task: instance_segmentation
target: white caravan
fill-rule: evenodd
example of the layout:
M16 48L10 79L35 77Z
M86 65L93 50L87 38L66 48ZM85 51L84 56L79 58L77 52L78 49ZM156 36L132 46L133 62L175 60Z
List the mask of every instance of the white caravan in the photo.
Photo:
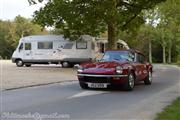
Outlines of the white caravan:
M81 37L81 40L75 41L71 41L67 39L64 38L63 35L40 35L38 36L29 36L21 38L17 47L12 56L12 61L19 67L23 66L25 64L28 68L32 64L51 64L49 63L56 64L62 64L63 67L67 67L78 63L87 61L91 60L96 52L97 52L95 44L95 40L92 36L85 35Z
M103 46L100 45L104 43L107 43L107 40L97 39L88 35L83 35L80 40L74 41L70 41L69 39L65 39L62 35L36 35L34 36L29 36L21 38L17 47L12 56L12 62L16 63L17 67L21 67L24 65L30 68L31 64L62 64L63 67L69 67L75 65L73 64L78 64L82 62L89 61L96 58L101 55L100 54L104 52L105 48L105 45ZM122 41L118 41L118 43L122 44L122 46L127 46Z

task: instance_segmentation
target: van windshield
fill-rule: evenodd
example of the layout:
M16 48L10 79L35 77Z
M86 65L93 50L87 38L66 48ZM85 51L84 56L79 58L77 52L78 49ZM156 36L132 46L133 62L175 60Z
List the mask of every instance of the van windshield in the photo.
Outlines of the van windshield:
M18 49L20 50L23 49L23 43L21 43Z

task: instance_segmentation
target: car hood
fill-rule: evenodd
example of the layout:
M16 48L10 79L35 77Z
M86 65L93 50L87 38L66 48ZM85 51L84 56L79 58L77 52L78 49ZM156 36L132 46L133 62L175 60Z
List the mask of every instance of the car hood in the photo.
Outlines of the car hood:
M114 74L115 72L115 68L118 66L122 66L128 62L110 61L112 62L96 62L92 63L94 62L83 64L84 65L80 65L84 68L83 73L94 74Z

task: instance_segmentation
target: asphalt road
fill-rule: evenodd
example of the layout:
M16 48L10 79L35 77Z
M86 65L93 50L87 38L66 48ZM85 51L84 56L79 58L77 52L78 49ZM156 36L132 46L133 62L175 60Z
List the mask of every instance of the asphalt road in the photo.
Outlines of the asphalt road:
M153 76L153 84L149 86L142 84L136 85L134 91L129 92L118 90L83 90L79 87L78 82L72 82L41 86L37 87L26 88L14 90L5 91L1 92L1 103L1 119L8 120L12 120L9 118L19 118L16 120L21 120L20 118L27 120L42 120L39 118L48 118L43 120L49 120L80 119L87 120L98 119L110 119L135 120L139 120L146 119L144 120L154 119L157 112L159 112L167 105L178 96L180 96L180 69L176 67L170 66L159 65L155 65Z

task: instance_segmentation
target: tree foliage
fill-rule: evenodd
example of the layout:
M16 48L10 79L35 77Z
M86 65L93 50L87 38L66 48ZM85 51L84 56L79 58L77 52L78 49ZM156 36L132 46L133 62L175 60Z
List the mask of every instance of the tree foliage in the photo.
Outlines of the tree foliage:
M154 7L157 4L166 0L50 0L45 6L38 11L35 12L34 19L35 22L43 26L54 26L63 30L64 36L69 37L73 35L77 35L88 34L93 36L97 36L101 33L108 31L109 50L110 49L116 49L116 42L119 30L133 29L139 27L140 24L144 23L143 17L140 13L145 9L149 9ZM33 0L29 0L31 4L32 3L36 3L37 2Z
M157 38L157 42L160 43L163 49L163 60L164 62L168 61L170 64L172 60L175 61L176 61L179 59L180 59L179 55L180 55L180 19L180 1L178 0L167 0L167 1L158 6L158 10L160 21L156 28L157 35L156 33ZM165 59L167 59L168 56L168 60Z
M42 31L42 28L38 25L32 23L31 20L24 18L20 16L18 16L12 21L4 21L0 20L0 56L4 58L10 58L13 52L17 46L18 42L21 37L26 36L38 34L45 34L48 32Z
M153 62L169 62L169 63L173 62L177 62L180 58L180 7L180 1L178 0L168 0L165 2L160 4L153 9L147 11L143 11L143 15L146 22L145 24L141 25L140 29L135 32L135 33L131 31L124 31L122 35L122 32L119 37L127 41L129 45L133 48L138 49L144 53L147 57L149 54L149 58L151 58ZM151 45L151 51L147 48Z

